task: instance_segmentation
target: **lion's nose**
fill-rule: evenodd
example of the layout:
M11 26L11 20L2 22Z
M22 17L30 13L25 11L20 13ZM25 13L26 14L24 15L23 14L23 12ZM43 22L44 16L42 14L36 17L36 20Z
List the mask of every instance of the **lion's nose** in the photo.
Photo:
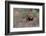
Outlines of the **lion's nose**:
M33 17L31 17L30 20L33 21Z
M33 17L28 17L27 21L28 20L29 21L33 21Z

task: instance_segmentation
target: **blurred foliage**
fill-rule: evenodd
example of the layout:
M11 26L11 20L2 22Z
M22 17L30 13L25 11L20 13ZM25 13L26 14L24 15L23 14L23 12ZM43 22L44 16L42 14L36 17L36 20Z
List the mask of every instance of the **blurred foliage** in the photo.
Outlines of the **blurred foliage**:
M20 8L22 9L18 8L20 9L15 9L15 11L19 11L20 15L20 16L17 17L16 15L16 18L25 17L27 15L30 10L31 9L24 9ZM39 9L32 9L32 13L34 17L39 16Z
M39 11L38 11L34 9L32 12L33 16L36 17L34 16L39 16Z

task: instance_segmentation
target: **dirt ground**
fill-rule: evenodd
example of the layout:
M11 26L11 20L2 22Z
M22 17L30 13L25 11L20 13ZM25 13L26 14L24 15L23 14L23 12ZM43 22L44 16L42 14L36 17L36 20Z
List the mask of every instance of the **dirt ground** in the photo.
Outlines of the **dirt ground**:
M22 18L24 19L20 18L19 17L18 21L15 21L14 24L14 28L18 28L27 27L38 27L39 25L39 17L35 17L34 16L33 21L27 21L26 23L26 18ZM14 18L14 20L15 20L15 19Z

